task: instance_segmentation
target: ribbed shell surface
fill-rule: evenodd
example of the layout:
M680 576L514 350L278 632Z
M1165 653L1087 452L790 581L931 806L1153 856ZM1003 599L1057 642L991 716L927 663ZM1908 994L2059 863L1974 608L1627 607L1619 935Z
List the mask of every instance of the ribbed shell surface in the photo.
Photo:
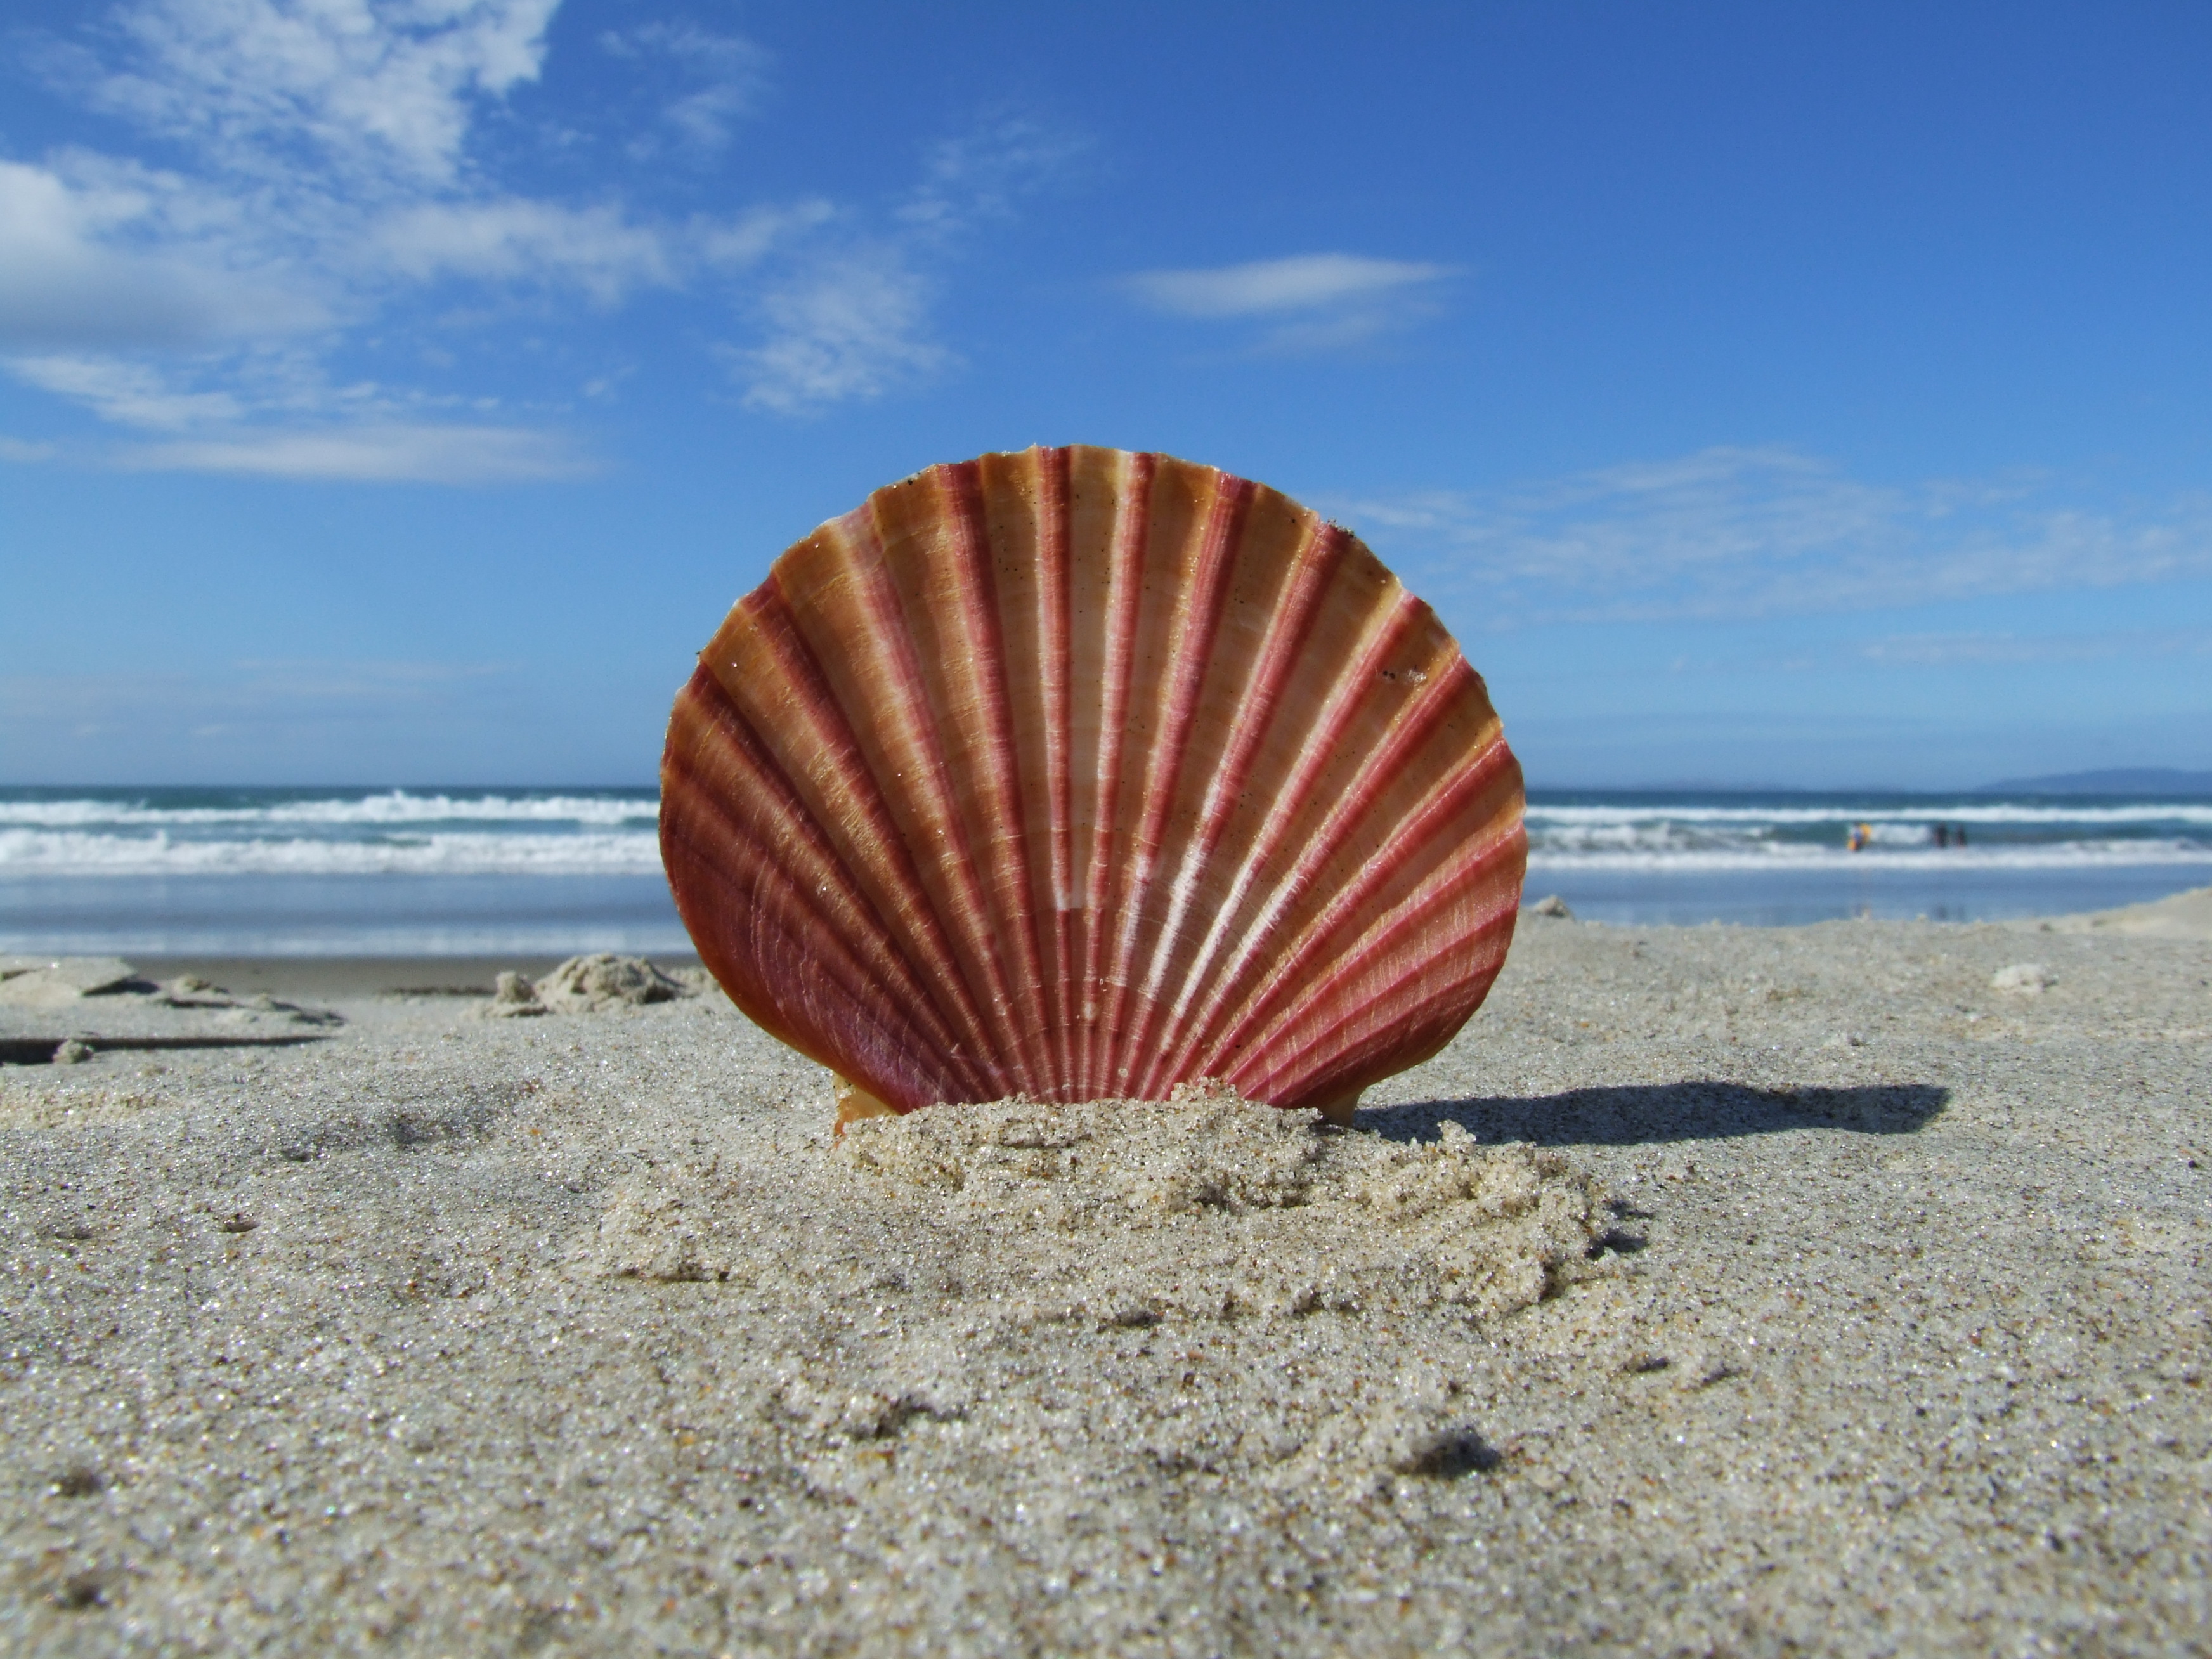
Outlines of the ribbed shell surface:
M1164 1098L1178 1082L1215 1078L1279 1106L1332 1106L1441 1048L1480 1004L1506 956L1525 863L1521 776L1482 684L1444 628L1355 538L1262 485L1159 455L1082 447L1037 449L936 467L889 487L788 550L723 623L675 703L662 770L661 846L678 906L705 963L754 1021L900 1111L944 1101Z

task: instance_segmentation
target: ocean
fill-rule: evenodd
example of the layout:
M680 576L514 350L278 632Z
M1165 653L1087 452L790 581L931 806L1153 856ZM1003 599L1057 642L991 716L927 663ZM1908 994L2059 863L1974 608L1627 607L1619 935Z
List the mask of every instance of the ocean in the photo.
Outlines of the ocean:
M672 953L690 949L659 870L652 789L252 788L0 789L0 951L182 955L558 955L594 950ZM1529 797L1529 898L1558 893L1580 917L1617 923L1783 925L1849 916L1977 921L2111 908L2212 883L2212 800L1717 792L1536 792ZM1863 851L1846 850L1859 825L1868 831Z

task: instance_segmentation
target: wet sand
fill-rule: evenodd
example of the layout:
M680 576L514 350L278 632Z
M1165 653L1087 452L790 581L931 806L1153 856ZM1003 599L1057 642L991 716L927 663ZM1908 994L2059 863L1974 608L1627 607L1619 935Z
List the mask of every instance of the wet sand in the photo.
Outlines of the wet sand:
M1443 1056L1376 1091L1349 1132L1214 1098L1170 1108L975 1108L863 1127L833 1146L827 1075L757 1033L716 994L591 1014L476 1018L496 963L137 963L343 1015L291 1046L100 1050L77 1064L1 1066L0 1644L18 1652L1133 1653L2192 1651L2212 1645L2211 947L2196 895L2142 926L1844 923L1776 930L1608 927L1529 916L1491 1002Z
M533 979L552 969L562 958L552 956L336 957L258 957L137 955L130 960L147 978L164 983L189 974L241 994L261 993L325 1001L413 997L489 998L500 971L516 971ZM653 959L668 967L696 965L696 956L671 953Z

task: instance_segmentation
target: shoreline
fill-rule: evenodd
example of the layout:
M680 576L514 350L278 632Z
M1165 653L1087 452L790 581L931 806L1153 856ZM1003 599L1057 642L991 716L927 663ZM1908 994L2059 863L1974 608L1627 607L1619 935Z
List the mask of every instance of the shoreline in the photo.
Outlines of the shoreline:
M302 882L300 895L228 893L226 877L200 877L189 902L176 896L185 883L125 883L96 903L72 892L85 883L15 878L0 908L0 952L116 956L222 982L214 963L263 989L274 987L264 963L292 963L295 975L351 986L344 972L315 964L384 962L427 985L489 986L491 971L549 967L570 955L605 950L682 963L696 960L659 879L628 881L619 906L570 906L558 882L440 882L443 908L413 890L414 878L364 879L342 905L329 909L323 883ZM1761 928L1813 926L1829 920L1927 920L1947 925L2032 925L2085 915L2134 914L2212 887L2175 889L2141 870L2089 882L2014 881L1996 897L1974 885L1919 890L1910 872L1830 877L1576 872L1532 868L1523 890L1528 902L1559 892L1582 919L1618 927L1706 926ZM125 888L158 890L124 902Z
M125 953L144 978L165 982L189 974L241 994L282 993L332 999L385 995L490 996L497 973L512 969L534 980L577 952L432 954L424 952L265 955L234 952ZM2212 885L2183 890L2156 901L2100 911L2008 918L1990 921L1929 921L1926 925L1944 928L2002 927L2024 931L2099 932L2182 939L2212 938ZM1756 934L1829 925L1824 921L1766 925L1724 921L1694 924ZM697 953L689 951L635 951L668 969L698 967ZM1616 923L1596 919L1594 926L1626 929L1674 927L1680 924ZM1531 886L1524 902L1532 905L1544 896Z
M325 957L136 953L126 957L143 976L161 983L190 975L240 994L276 993L331 1000L376 997L489 998L500 971L516 971L534 981L579 952L557 954L379 955L335 955ZM697 967L698 957L690 951L639 952L665 969Z

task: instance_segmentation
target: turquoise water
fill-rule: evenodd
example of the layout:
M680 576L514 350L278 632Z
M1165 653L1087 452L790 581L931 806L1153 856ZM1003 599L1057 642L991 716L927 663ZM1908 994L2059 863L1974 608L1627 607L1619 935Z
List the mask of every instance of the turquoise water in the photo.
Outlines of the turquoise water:
M0 951L292 955L550 954L598 949L672 952L689 948L660 874L653 790L391 788L339 789L0 789ZM1582 917L1623 922L1786 924L1854 915L1974 921L2106 908L2212 883L2212 799L1538 791L1529 799L1530 895L1559 892ZM1869 832L1864 851L1845 850L1856 825Z

